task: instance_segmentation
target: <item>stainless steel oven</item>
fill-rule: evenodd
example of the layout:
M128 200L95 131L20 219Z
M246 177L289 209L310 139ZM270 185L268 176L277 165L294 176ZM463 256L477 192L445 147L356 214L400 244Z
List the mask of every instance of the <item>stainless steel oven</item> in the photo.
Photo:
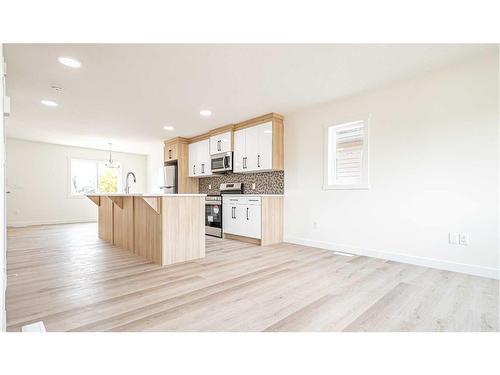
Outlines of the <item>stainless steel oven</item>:
M243 186L242 183L222 183L219 188L221 195L207 195L205 199L205 235L223 238L223 211L222 206L223 202L222 197L223 194L242 194L243 190Z
M233 164L232 162L233 156L232 152L228 152L224 153L218 154L211 156L211 169L212 173L225 173L229 172L233 170Z
M222 199L220 195L208 195L205 199L205 234L208 235L222 238Z

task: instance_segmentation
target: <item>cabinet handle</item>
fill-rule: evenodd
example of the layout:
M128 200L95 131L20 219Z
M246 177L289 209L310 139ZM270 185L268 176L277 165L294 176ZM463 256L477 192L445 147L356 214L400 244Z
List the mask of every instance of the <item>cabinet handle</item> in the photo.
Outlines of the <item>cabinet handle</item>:
M221 141L220 139L217 143L218 151L221 151Z
M257 161L257 165L259 169L260 167L260 155L258 155Z
M193 175L197 174L196 173L195 170L195 167L197 166L193 165Z
M205 173L204 168L205 164L201 164L201 173L204 174Z
M236 207L232 207L232 218L235 219L236 219L236 214L235 216L236 210L235 212Z
M169 152L169 159L172 159L172 150L167 151Z
M246 169L247 167L246 163L247 159L247 157L244 157L243 160L243 169Z
M246 211L246 219L249 220L249 209L247 206Z

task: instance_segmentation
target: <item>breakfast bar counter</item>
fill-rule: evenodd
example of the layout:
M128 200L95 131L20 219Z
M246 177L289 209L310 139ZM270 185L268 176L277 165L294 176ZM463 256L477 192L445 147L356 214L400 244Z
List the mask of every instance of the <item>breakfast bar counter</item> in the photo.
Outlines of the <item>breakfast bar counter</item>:
M205 194L116 194L90 194L86 196L98 206L98 236L103 240L148 259L162 266L201 258L205 258L205 221L204 217L205 205Z

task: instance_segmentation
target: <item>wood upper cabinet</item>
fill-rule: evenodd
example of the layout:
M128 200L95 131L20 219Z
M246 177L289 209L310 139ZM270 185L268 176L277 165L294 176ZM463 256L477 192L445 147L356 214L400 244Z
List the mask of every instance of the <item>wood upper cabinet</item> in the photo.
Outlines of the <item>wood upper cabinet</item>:
M283 134L282 129L278 129L279 126L274 126L273 121L269 121L262 124L244 128L234 132L234 172L251 172L283 169L283 152L282 154Z
M189 141L187 138L177 137L165 141L164 148L164 161L165 165L177 165L178 169L177 168L178 193L198 193L199 187L198 180L189 177L189 164L188 145Z
M172 143L165 143L164 148L164 161L170 161L177 160L178 158L178 143L174 143L170 142Z
M232 150L232 131L221 133L210 137L210 153L211 155L228 152Z
M209 139L205 139L194 143L189 144L188 150L189 158L189 177L204 177L212 175L211 168L210 141Z

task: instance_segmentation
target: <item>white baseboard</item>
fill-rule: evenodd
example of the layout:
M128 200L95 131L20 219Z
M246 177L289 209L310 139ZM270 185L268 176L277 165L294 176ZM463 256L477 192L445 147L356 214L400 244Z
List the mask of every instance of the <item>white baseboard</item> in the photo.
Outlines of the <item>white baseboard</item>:
M7 227L22 227L40 225L66 224L81 223L97 222L98 221L94 218L89 218L85 219L77 219L55 220L33 221L27 221L11 222L7 224Z
M337 244L329 242L313 240L295 237L287 237L283 241L296 244L349 253L388 260L415 265L462 273L495 279L500 279L500 270L493 268L467 264L445 261L432 258L421 257L397 253L386 252L372 249L360 248Z

